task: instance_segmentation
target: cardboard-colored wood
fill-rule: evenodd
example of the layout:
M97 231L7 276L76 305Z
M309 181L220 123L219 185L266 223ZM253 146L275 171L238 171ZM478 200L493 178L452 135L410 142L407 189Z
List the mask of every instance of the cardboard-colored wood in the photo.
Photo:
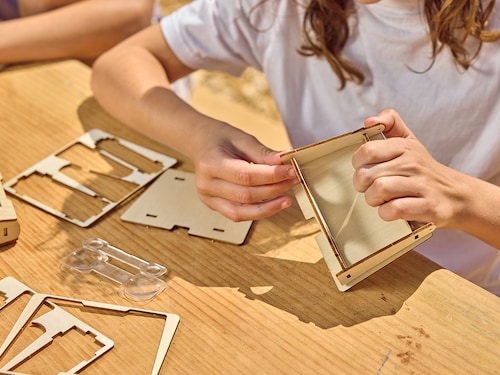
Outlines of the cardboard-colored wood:
M60 260L89 237L102 238L129 253L165 266L169 269L166 289L146 305L147 309L169 312L180 316L181 321L159 374L368 374L406 373L425 374L494 373L498 371L500 346L499 298L447 271L411 250L344 293L338 291L315 240L320 228L314 220L305 220L297 204L271 218L254 222L244 245L235 245L188 235L182 228L169 231L122 221L120 217L136 199L125 202L89 228L83 228L55 217L11 196L23 232L16 243L0 249L0 278L12 276L41 292L106 303L123 304L123 299L116 292L116 284L97 275L87 275L86 282L60 266ZM193 172L193 165L188 159L170 149L142 136L109 117L97 104L89 88L90 69L79 62L67 61L50 64L29 65L0 72L0 155L2 173L7 180L92 128L97 128L180 160L178 169ZM156 347L146 340L138 352L118 352L116 361L109 361L96 372L89 371L84 374L122 374L124 364L132 371L156 354ZM122 315L104 327L93 321L88 324L111 337L117 337L123 329ZM50 374L66 353L61 347L48 362L38 364L42 374ZM155 333L134 320L127 320L126 327L146 335ZM220 106L213 109L222 112L233 104L217 97ZM4 325L0 323L0 338L5 337ZM255 123L255 133L267 132Z
M86 228L139 190L177 162L174 158L153 151L126 140L117 138L99 129L92 129L59 150L46 157L15 177L4 183L4 190L58 217ZM70 205L66 203L71 197L78 197ZM116 170L122 170L121 174Z
M102 366L102 360L117 360L112 350L116 348L120 351L127 348L133 352L142 349L144 345L153 341L153 345L157 344L157 350L154 360L148 368L142 369L141 373L158 374L179 323L179 317L173 314L121 305L117 305L44 294L35 291L12 277L0 278L0 293L6 296L5 304L0 304L0 312L4 313L6 307L24 294L31 295L21 312L12 314L2 321L8 333L0 348L0 373L24 374L28 373L33 374L38 372L37 359L44 357L41 361L55 364L51 371L61 374L77 374L86 368L96 372L95 366L96 362ZM147 318L141 320L146 330L145 321L163 320L163 326L158 331L158 342L154 340L152 336L138 335L130 330L129 336L116 342L86 323L89 315L94 316L99 315L105 327L110 324L110 318L122 315L124 321L134 315L142 315ZM56 341L69 336L71 331L77 331L83 336L88 335L93 338L96 350L85 355L80 351L78 360L69 356L63 356L64 366L59 368L52 360L50 355L43 357ZM26 331L33 326L40 327L44 330L41 335L33 339L26 338ZM71 312L80 309L83 313L84 320ZM82 337L78 340L72 340L73 347L82 345ZM127 366L123 366L121 373L132 371ZM123 331L127 334L128 328L124 327ZM11 326L7 321L14 321ZM28 345L22 343L23 338ZM37 360L31 360L35 355ZM71 305L77 308L70 309ZM21 345L16 346L19 341Z
M171 230L175 227L187 228L189 234L236 244L243 244L253 221L233 222L216 211L210 209L202 203L197 194L194 174L189 172L171 169L161 175L131 206L120 218L126 221Z
M20 227L18 222L16 213L12 203L7 197L4 191L2 183L3 178L0 172L0 246L16 241L19 236L20 232Z

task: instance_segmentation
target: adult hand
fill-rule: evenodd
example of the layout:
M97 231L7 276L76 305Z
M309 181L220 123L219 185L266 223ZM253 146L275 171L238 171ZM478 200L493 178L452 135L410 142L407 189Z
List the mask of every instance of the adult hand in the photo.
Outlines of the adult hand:
M209 207L219 212L233 221L255 220L268 217L290 206L292 202L291 197L285 194L297 181L293 167L282 165L279 153L268 148L262 144L254 137L238 129L223 123L218 123L203 135L203 145L198 144L191 156L195 163L196 175L196 183L200 199Z
M433 222L439 227L457 227L457 220L464 209L464 175L436 161L408 128L399 115L394 110L385 110L376 116L366 119L364 125L368 126L383 122L386 127L384 133L389 139L371 141L361 146L353 156L352 161L355 171L353 180L355 189L365 193L365 198L368 204L374 207L378 207L380 217L388 221L399 219L421 222Z

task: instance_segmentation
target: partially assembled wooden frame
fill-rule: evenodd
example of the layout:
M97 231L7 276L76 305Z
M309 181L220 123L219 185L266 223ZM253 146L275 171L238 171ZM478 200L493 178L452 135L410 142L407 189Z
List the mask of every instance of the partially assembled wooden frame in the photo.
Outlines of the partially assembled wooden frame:
M384 125L379 124L365 128L287 152L282 154L282 160L293 165L301 184L295 190L295 195L306 219L315 217L322 231L316 239L331 273L339 290L344 291L350 288L430 237L435 228L433 223L420 223L397 220L388 222L381 219L378 214L378 209L367 204L362 194L354 189L352 181L354 170L351 161L353 154L362 144L372 140L383 140Z

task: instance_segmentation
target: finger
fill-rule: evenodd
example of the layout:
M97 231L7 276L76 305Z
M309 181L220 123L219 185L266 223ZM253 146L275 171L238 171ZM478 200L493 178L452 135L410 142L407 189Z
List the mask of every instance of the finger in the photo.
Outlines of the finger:
M421 197L401 197L403 198L394 199L379 206L378 213L381 218L386 221L391 221L399 219L424 223L429 222L434 222L439 228L442 224L436 211L437 205Z
M296 179L295 171L291 165L276 165L256 164L248 162L244 160L231 158L224 158L220 164L207 166L209 167L213 176L222 180L226 180L242 186L254 186L275 184L284 181Z
M410 130L397 112L391 109L380 112L380 113L375 116L369 118L364 121L364 127L369 126L381 123L385 125L384 134L389 138L397 137L410 138L415 138L414 134Z
M257 203L281 195L292 188L297 182L296 180L287 180L272 184L252 186L246 186L229 182L225 180L217 179L211 179L207 185L203 187L203 182L197 183L198 192L202 195L209 197L216 197L216 196L241 204L246 204Z
M353 167L357 170L375 164L386 162L395 159L403 154L406 148L404 143L398 138L391 139L370 141L360 146L353 155L351 160Z
M252 204L241 204L217 197L212 197L203 201L209 207L217 211L232 221L237 222L252 220L258 220L266 218L276 214L278 212L291 206L292 200L290 196L285 195L279 196L269 200Z
M250 135L246 137L238 138L234 140L234 144L238 151L238 157L244 160L257 164L278 165L282 164L282 161L280 157L280 153L267 147L261 143L256 137Z
M395 176L385 177L377 178L368 188L365 192L365 199L368 205L375 207L380 206L390 201L401 198L414 197L421 197L422 195L417 183L416 183L411 179L407 177Z

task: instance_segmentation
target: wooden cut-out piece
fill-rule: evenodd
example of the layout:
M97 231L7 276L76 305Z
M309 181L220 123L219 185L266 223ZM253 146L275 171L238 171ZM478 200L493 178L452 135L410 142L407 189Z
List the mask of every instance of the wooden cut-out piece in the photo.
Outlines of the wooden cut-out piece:
M321 228L321 234L317 237L317 241L339 290L345 291L417 245L430 237L435 227L432 223L424 224L412 223L401 220L386 222L379 217L377 208L369 206L361 193L356 192L352 184L354 169L351 163L352 154L364 143L374 139L383 139L383 125L379 124L368 128L365 128L282 154L282 160L293 165L302 184L295 189L295 194L306 219L315 217Z
M20 232L20 226L17 219L17 216L11 201L6 197L2 184L2 175L0 172L0 245L8 244L9 243L14 242L18 239Z
M113 348L114 344L112 340L97 331L85 323L70 314L56 305L47 301L38 300L39 296L36 292L12 277L8 277L0 280L0 294L5 295L5 302L0 306L0 310L3 309L23 294L28 294L32 296L0 347L0 359L5 353L15 340L25 328L30 319L44 303L49 309L31 321L31 325L39 326L43 328L43 333L26 347L0 366L0 373L10 373L15 374L14 370L22 363L51 344L56 337L66 334L71 330L78 330L83 333L92 335L99 348L88 360L81 361L71 369L68 373L76 373L88 365ZM28 315L27 311L32 311Z
M176 163L175 159L122 139L117 138L101 130L93 129L58 151L39 162L16 177L4 184L6 191L56 216L83 227L87 227Z
M44 330L43 334L23 350L16 351L15 356L9 359L9 363L2 363L0 374L22 374L16 371L18 364L34 355L42 352L47 349L46 345L51 344L54 338L58 338L70 330L78 330L91 333L100 348L90 360L81 361L69 370L58 371L62 374L75 374L108 353L102 360L108 357L112 357L115 350L119 351L130 347L142 358L149 357L149 353L145 352L147 346L156 348L153 357L154 361L151 366L150 374L158 374L179 323L179 317L174 314L97 302L37 293L27 287L12 277L8 277L0 280L0 295L5 295L5 302L0 306L0 310L24 293L28 293L32 295L12 327L9 334L0 348L0 357L8 350L14 340L30 324L39 324ZM147 334L146 326L139 325L146 337L138 337L137 332L125 340L113 341L95 330L83 321L80 315L93 319L94 324L98 320L105 329L110 325L105 323L106 318L117 319L133 319L146 318L153 323L153 327L161 327L160 336ZM42 315L34 316L44 306L52 307L50 311ZM74 315L75 309L80 310L80 314ZM154 341L153 337L158 337L160 342ZM141 350L137 351L134 346L140 346ZM123 329L119 329L118 333L122 334ZM55 370L53 364L50 370Z
M32 323L40 326L44 328L44 334L19 353L0 369L0 371L7 371L15 369L17 366L41 350L52 342L56 336L62 335L73 329L77 329L87 334L92 334L97 342L103 346L96 351L93 357L85 361L79 363L69 370L69 373L76 373L97 359L112 348L114 344L112 340L92 329L93 328L69 314L57 306L53 306L51 311L32 321ZM17 329L22 330L22 326L16 325L13 332ZM37 294L30 300L30 304L33 301L37 302L35 297ZM10 335L6 341L11 339Z
M170 230L177 226L189 229L188 234L236 244L243 244L253 221L247 221L235 223L225 217L219 213L210 209L203 204L198 197L193 173L169 169L156 180L134 203L121 217L122 220L131 222Z

